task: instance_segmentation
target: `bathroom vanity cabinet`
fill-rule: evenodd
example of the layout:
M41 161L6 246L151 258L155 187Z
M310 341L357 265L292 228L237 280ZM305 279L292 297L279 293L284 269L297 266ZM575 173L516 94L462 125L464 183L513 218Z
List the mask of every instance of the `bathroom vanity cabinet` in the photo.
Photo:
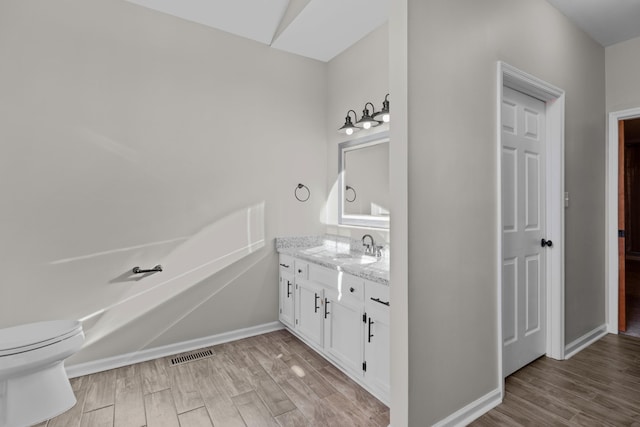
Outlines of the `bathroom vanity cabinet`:
M389 371L390 367L389 346L389 287L385 285L288 255L281 254L279 262L280 320L289 330L385 403L389 405Z

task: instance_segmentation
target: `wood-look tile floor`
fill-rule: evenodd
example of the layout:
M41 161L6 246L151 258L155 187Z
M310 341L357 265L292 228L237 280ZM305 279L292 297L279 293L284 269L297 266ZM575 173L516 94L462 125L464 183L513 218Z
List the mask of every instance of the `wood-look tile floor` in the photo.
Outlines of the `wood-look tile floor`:
M489 426L640 426L640 339L633 337L609 334L566 361L558 361L543 357L506 378L505 397L501 404L471 424L478 427Z
M170 367L170 357L163 358L77 378L71 380L78 402L70 411L37 426L42 427L155 427L328 426L377 426L386 427L389 423L389 408L379 401L287 331L283 330L211 347L214 356Z

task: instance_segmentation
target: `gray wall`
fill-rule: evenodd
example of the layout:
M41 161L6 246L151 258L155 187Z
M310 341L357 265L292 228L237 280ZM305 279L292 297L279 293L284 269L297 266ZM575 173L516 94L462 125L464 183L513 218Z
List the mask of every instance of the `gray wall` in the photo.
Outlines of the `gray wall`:
M409 426L430 425L499 387L497 358L496 255L496 61L501 60L566 90L565 168L566 190L570 192L571 204L566 211L566 344L605 322L604 261L604 178L605 95L604 50L545 1L467 0L432 2L408 0L408 101L409 269L408 273L409 329Z
M607 112L618 111L631 108L636 108L640 106L640 84L638 84L638 79L640 75L640 37L610 46L605 49L606 65L606 98Z
M408 324L409 319L408 306L408 193L408 25L408 0L397 0L392 2L389 23L389 70L390 90L393 95L393 124L390 128L390 138L393 143L390 147L390 184L393 213L390 219L392 232L391 237L393 252L390 261L391 286L390 291L390 298L393 308L391 312L390 354L391 364L390 378L391 382L391 426L408 426L409 361Z
M381 229L366 229L342 226L337 226L338 200L338 143L389 128L384 126L379 126L368 131L362 130L349 137L338 133L337 129L343 125L348 110L353 109L360 119L365 103L372 102L377 112L381 109L384 98L389 91L389 62L388 25L385 24L372 32L329 62L327 68L328 89L326 110L327 124L327 171L328 187L326 224L328 232L358 238L367 233L373 234L376 243L389 241L389 232ZM394 100L390 95L391 104Z
M117 0L47 2L8 0L0 2L0 193L0 270L3 276L0 291L0 327L41 320L82 317L123 300L134 289L145 290L165 277L180 275L184 264L171 263L176 253L206 259L206 254L224 250L225 241L207 232L225 216L264 201L265 247L220 272L183 277L179 293L168 303L153 292L137 299L139 312L123 329L101 330L99 342L79 353L73 362L81 362L269 322L277 320L277 265L273 242L274 236L322 233L326 194L326 157L326 64L274 50L264 45ZM166 272L135 282L127 274L134 265L151 266L164 263ZM310 202L298 203L292 192L299 181L312 190Z

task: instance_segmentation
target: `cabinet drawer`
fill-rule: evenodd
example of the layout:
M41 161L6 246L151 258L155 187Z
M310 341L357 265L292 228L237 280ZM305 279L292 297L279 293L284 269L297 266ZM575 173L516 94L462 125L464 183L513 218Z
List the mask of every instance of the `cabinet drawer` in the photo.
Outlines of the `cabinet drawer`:
M369 281L365 281L365 301L367 306L385 309L386 312L390 306L389 291L389 287L381 284Z
M308 275L309 265L307 262L296 259L294 261L295 275L296 277L301 278L306 280L309 276Z
M338 271L327 268L313 264L309 264L309 280L322 284L332 289L337 289L339 280L340 273Z
M294 260L291 256L285 255L280 255L279 260L279 267L281 272L289 272L289 273L293 274Z
M342 283L340 284L341 290L342 295L348 295L356 300L361 302L364 301L364 279L348 274L342 274Z

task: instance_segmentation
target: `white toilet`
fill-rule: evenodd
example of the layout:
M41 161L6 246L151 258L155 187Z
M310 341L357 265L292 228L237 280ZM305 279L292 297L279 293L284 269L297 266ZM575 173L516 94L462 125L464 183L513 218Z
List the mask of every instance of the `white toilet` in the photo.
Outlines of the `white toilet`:
M76 399L64 368L64 360L78 351L84 342L84 335L80 321L61 320L32 323L4 329L0 329L0 427L19 427L30 426L61 414L75 405Z

